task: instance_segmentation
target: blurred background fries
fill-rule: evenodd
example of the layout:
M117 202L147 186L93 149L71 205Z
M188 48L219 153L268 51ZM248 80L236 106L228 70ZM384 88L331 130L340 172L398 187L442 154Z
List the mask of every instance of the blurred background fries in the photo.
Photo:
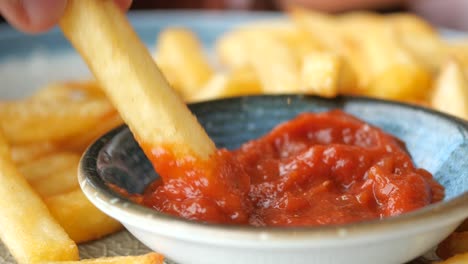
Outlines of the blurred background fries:
M207 51L194 32L182 27L168 27L157 35L153 54L156 62L170 83L187 103L244 95L290 93L301 93L331 98L341 95L359 95L400 101L427 107L468 120L468 38L455 41L442 38L434 27L416 15L405 13L383 15L369 12L353 12L334 15L295 7L287 9L284 19L254 22L242 25L220 35L215 41L213 50ZM89 202L80 190L76 175L80 156L87 146L104 133L121 124L122 120L94 80L52 82L30 96L19 100L0 102L0 142L0 194L8 199L0 200L0 205L6 210L0 210L0 237L18 262L73 263L79 262L52 262L56 260L74 260L78 258L76 244L94 240L123 229L120 224L102 213ZM438 246L436 254L448 264L468 263L468 226L466 222ZM84 263L162 263L162 256L153 253L143 256L106 258L80 261ZM271 7L264 1L257 1L256 7ZM20 192L11 193L9 187L20 188ZM49 246L45 247L38 241L47 242ZM19 234L30 234L20 239Z
M468 120L468 85L466 79L468 63L468 42L451 42L443 39L432 26L415 15L407 14L380 15L368 12L353 12L340 15L331 15L299 8L293 8L288 10L286 19L274 21L262 21L244 25L223 34L215 42L215 62L205 54L196 35L188 30L179 28L166 28L157 38L155 58L176 90L189 102L249 94L303 93L327 97L334 97L342 94L367 96L400 101L422 105Z

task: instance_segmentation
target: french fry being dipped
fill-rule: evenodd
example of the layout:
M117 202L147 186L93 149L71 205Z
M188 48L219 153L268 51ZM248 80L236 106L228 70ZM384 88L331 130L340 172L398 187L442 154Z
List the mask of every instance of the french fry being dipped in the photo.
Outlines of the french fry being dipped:
M215 151L215 146L206 133L179 97L171 88L157 67L145 46L141 42L123 14L112 1L100 0L75 0L69 2L60 24L65 35L83 57L106 93L147 153L163 146L177 157L193 156L202 159L207 159Z
M245 222L248 216L244 211L246 205L242 198L248 192L248 179L234 168L226 167L225 157L217 158L226 153L216 151L215 145L181 99L164 78L147 49L139 39L120 9L116 7L113 0L70 0L60 24L65 35L82 56L109 98L125 121L166 185L172 180L193 179L185 181L186 189L195 188L199 191L207 193L220 203L213 204L213 214L227 215L233 219ZM220 171L234 171L237 175L226 180L218 180Z

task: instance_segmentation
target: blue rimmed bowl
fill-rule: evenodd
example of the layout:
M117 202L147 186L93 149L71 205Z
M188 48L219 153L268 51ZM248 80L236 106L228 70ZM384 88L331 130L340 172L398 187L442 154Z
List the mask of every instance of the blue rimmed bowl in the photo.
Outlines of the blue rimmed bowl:
M468 122L427 109L374 99L354 97L340 97L333 99L326 99L310 96L278 95L274 96L254 96L219 100L195 104L189 106L218 147L236 148L246 141L263 135L279 123L290 119L302 112L319 112L334 109L341 109L385 130L405 141L408 149L416 165L429 170L446 189L446 196L443 201L397 217L344 225L303 228L283 228L217 225L189 221L160 213L132 202L112 190L107 184L114 184L133 193L141 193L149 183L158 177L126 126L119 127L100 138L88 149L82 158L79 173L79 181L86 196L101 210L123 223L132 234L150 248L180 263L322 263L404 263L422 254L434 246L456 228L468 215Z

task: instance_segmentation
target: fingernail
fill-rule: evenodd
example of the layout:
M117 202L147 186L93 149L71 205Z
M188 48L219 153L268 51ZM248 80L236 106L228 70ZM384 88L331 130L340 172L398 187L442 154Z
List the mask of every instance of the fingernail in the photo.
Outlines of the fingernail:
M30 26L36 30L44 30L51 27L56 24L62 15L66 6L66 0L23 0L23 7L29 19Z

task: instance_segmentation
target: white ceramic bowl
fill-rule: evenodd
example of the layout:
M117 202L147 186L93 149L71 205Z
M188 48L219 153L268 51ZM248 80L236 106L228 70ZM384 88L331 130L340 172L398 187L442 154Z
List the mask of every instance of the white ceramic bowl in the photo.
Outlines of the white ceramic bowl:
M81 187L89 199L101 210L123 223L132 234L150 248L165 255L179 263L209 264L220 263L228 264L287 263L321 264L342 263L355 264L374 263L401 263L409 261L429 250L456 228L468 215L468 123L425 109L377 100L361 98L341 98L330 100L304 96L262 96L214 101L190 106L218 145L235 148L242 141L260 135L276 124L304 111L321 111L333 108L341 108L394 134L405 141L414 160L418 166L428 168L447 190L446 200L416 211L392 218L344 225L303 228L282 228L217 225L194 222L166 215L134 203L112 191L106 183L113 183L132 192L139 192L157 176L130 134L128 128L122 127L108 133L91 146L83 156L79 174ZM222 132L228 118L230 130Z

